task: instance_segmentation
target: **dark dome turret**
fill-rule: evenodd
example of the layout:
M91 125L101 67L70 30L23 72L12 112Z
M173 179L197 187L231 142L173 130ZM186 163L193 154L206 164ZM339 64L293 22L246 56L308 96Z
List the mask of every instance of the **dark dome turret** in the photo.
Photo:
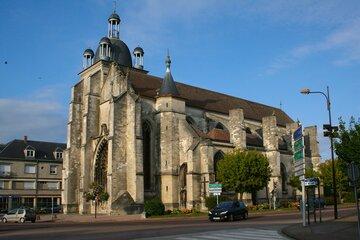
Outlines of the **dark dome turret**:
M121 20L118 14L114 12L115 13L113 13L109 16L108 21L110 23L113 21L117 23L120 23Z
M109 44L110 46L111 42L110 39L108 37L104 37L100 40L99 44Z

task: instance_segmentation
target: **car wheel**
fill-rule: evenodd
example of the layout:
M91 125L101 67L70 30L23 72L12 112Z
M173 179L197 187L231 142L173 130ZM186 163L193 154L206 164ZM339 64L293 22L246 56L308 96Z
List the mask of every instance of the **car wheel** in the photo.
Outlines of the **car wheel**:
M248 219L248 212L245 212L243 215L243 219L245 220Z
M21 217L23 218L20 218L19 222L21 223L25 223L25 218Z
M36 223L34 222L37 220L33 219L31 221L32 223Z
M3 223L7 223L7 219L5 218L3 218L2 221Z

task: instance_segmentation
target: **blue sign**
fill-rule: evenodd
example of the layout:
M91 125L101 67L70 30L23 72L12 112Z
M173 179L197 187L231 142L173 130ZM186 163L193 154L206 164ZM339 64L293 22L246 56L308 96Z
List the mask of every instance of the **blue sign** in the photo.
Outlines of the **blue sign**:
M302 138L302 126L301 126L294 132L293 137L294 141L298 140L298 139Z

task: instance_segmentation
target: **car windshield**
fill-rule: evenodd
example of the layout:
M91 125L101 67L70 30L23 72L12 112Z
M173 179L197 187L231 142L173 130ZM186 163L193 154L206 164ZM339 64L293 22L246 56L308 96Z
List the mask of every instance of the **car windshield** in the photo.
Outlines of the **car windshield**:
M234 202L223 202L219 204L216 206L219 208L228 208L232 207L233 203Z
M9 211L8 214L16 214L17 210L18 209L13 209Z

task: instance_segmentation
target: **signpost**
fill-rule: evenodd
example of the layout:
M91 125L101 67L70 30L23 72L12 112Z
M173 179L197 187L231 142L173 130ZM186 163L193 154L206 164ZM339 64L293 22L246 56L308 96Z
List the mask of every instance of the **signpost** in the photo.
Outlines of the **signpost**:
M357 223L359 239L360 239L360 216L358 199L357 192L357 187L360 176L359 175L359 169L357 165L353 162L350 163L348 167L348 176L350 180L350 186L351 184L354 188L354 191L356 204L358 220L358 223Z
M294 132L292 138L294 157L294 175L299 177L301 181L302 185L302 214L303 226L306 226L306 222L305 209L306 209L305 204L305 165L304 142L303 135L302 126L299 126Z
M214 183L213 184L209 184L209 193L210 193L216 196L217 200L217 205L218 203L218 196L220 196L222 192L222 184Z

